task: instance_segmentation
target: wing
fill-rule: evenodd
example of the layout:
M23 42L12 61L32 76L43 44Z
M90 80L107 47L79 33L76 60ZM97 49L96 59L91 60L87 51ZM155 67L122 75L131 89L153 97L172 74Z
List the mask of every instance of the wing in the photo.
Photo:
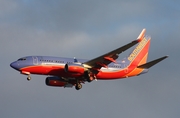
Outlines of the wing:
M125 51L141 41L144 37L146 30L147 29L143 29L139 36L138 36L137 40L135 40L130 43L125 45L110 52L98 57L84 63L83 64L85 67L91 69L91 71L94 70L93 73L98 73L101 67L108 67L106 66L112 62L117 62L115 61L119 56L119 54Z

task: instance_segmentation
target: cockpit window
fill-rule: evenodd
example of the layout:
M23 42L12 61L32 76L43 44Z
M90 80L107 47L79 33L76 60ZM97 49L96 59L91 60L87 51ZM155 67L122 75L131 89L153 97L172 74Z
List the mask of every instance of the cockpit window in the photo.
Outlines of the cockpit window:
M18 61L23 61L27 59L25 58L22 58L18 59Z

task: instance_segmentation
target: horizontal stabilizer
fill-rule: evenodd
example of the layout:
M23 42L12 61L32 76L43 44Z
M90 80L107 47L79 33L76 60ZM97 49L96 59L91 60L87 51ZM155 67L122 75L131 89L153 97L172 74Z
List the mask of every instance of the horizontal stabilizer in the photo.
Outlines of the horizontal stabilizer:
M169 56L166 56L162 57L158 59L152 61L139 66L136 68L142 68L147 69L153 66L163 60L167 58Z

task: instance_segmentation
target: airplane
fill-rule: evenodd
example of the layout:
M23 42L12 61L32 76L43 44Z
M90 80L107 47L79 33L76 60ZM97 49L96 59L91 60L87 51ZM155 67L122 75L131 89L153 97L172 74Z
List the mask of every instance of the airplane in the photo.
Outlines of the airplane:
M80 90L82 87L82 83L84 84L86 82L90 82L94 80L106 80L119 79L131 77L140 75L148 72L149 68L153 66L163 60L167 58L169 56L164 56L155 60L148 62L147 61L149 48L150 46L151 37L145 35L146 29L143 29L137 39L123 46L105 54L90 60L73 58L56 57L46 56L29 56L23 57L14 62L11 63L10 66L21 73L22 74L27 75L27 80L31 80L30 74L47 75L45 82L47 86L60 87L71 87L71 89L74 85L76 90ZM130 55L128 57L121 60L118 60L119 54L136 45L137 43L137 45Z

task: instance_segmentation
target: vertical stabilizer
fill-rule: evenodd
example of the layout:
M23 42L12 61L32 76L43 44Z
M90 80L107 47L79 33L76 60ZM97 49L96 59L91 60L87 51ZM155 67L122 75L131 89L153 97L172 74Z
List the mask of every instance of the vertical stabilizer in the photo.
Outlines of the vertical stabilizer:
M150 39L152 39L148 36L144 36L142 40L141 40L137 46L132 52L129 56L128 59L130 62L130 63L127 68L128 68L128 73L125 77L135 76L140 74L144 72L144 71L147 72L147 70L141 68L137 68L138 66L146 63L147 61L149 48L150 44Z
M144 36L143 38L137 46L132 52L129 56L128 59L130 61L130 65L136 66L141 65L147 62L148 53L150 44L150 40L151 38L147 36ZM140 36L138 37L141 37L141 33Z

